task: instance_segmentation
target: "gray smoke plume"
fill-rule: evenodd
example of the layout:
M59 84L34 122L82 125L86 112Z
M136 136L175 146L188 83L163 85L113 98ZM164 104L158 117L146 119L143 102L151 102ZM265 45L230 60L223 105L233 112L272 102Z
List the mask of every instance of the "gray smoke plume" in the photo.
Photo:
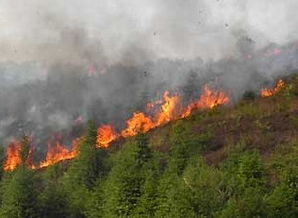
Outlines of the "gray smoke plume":
M295 15L298 5L296 0L273 1L245 0L241 1L233 0L117 0L104 1L92 0L54 0L50 1L28 0L16 0L14 1L0 1L0 22L1 26L0 45L1 50L0 57L0 137L4 143L23 134L33 134L38 148L42 149L51 135L58 132L63 133L66 142L81 134L85 122L89 119L94 120L98 125L110 123L121 129L125 125L125 121L135 110L144 110L146 103L161 98L164 91L179 92L183 97L185 103L199 96L203 84L209 83L230 93L232 100L236 101L248 90L258 91L264 84L271 83L278 77L293 73L298 67L298 38L297 33L298 19Z

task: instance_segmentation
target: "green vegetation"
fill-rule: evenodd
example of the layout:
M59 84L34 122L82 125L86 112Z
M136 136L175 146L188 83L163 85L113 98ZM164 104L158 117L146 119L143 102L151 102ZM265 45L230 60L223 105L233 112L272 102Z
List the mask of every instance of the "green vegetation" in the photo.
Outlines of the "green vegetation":
M81 144L79 156L75 160L65 162L40 170L34 171L27 169L25 162L13 172L0 172L1 184L0 188L1 196L0 217L19 218L32 218L36 217L53 218L143 217L245 217L282 217L291 218L298 217L298 81L298 77L293 77L279 94L262 100L252 93L246 93L243 100L233 107L218 108L208 111L198 112L186 119L174 122L145 134L130 138L109 149L97 149L95 145L96 141L96 128L90 121ZM28 139L24 138L21 155L23 162L29 154ZM0 164L3 165L3 151L0 149Z
M38 212L39 212L37 195L38 189L36 173L26 167L25 161L27 158L29 151L28 137L24 137L22 141L22 146L21 155L22 163L15 171L11 173L7 173L4 177L2 181L1 188L1 208L0 213L1 217L6 218L22 218L27 217L34 218L38 218Z

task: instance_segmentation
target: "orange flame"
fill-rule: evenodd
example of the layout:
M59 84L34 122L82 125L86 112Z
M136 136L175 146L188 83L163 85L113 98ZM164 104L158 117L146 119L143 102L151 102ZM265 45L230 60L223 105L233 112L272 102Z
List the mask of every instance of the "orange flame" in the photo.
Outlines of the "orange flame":
M159 113L158 111L153 119L140 112L135 112L131 118L127 122L127 128L120 133L124 137L128 137L136 135L139 133L143 133L147 132L152 129L165 124L171 121L181 118L185 118L191 114L192 110L196 109L213 108L220 105L228 103L229 99L224 92L217 91L213 91L205 84L203 91L203 93L198 101L191 103L183 110L181 106L181 99L179 95L170 96L168 91L164 92L163 101L158 101L154 103L147 104L147 110L149 107L150 111L156 104L161 104Z
M164 102L161 106L161 110L158 114L157 112L155 126L159 126L167 123L172 120L176 119L177 114L181 108L180 103L180 97L176 95L171 97L170 98L169 93L167 90L164 94L163 99L164 97Z
M20 154L21 148L21 144L20 142L15 140L10 144L8 146L6 151L7 155L6 161L4 165L4 170L7 171L13 170L18 166L21 164L21 159Z
M38 168L42 168L52 165L61 161L66 160L72 159L77 156L78 152L78 146L80 139L75 139L73 142L72 147L70 150L64 147L59 141L59 140L53 138L49 141L48 145L48 149L47 153L46 158L43 162L41 162Z
M211 90L206 84L203 89L203 93L197 101L191 103L184 108L182 107L181 98L178 94L171 96L168 91L165 92L162 100L147 104L147 112L149 111L153 112L153 109L158 108L157 112L151 116L147 116L142 112L134 112L131 118L126 121L126 128L118 134L111 125L104 125L99 127L97 131L97 148L106 148L114 141L121 137L125 138L137 135L139 133L145 133L152 129L165 124L171 121L189 116L193 110L208 108L213 108L219 105L225 104L229 102L229 99L224 92L216 91ZM83 137L74 140L71 149L67 149L61 144L57 138L53 137L49 140L48 147L48 151L45 160L36 166L30 164L31 169L36 169L49 166L64 160L72 159L78 155L79 151L79 145L83 138ZM4 168L6 170L12 170L21 163L19 152L20 152L20 143L12 143L7 150L7 161Z
M209 108L211 109L217 106L225 104L229 102L229 99L224 92L217 91L213 91L206 85L205 85L203 90L203 94L202 95L197 103L197 108Z
M129 137L137 135L139 133L144 133L150 130L151 129L155 126L151 119L141 112L135 112L132 117L127 122L127 128L122 131L121 134L124 137Z
M7 171L11 171L17 168L22 163L21 154L20 154L22 146L22 142L18 140L13 140L13 142L9 144L6 151L7 155L6 161L4 165L4 170ZM26 158L25 163L29 168L34 169L35 169L35 167L33 163L33 150L31 146L27 157ZM29 138L30 142L33 139Z
M269 97L277 93L285 86L285 82L283 80L279 80L274 88L265 88L261 90L261 96L264 97Z
M137 135L139 133L144 133L158 126L163 125L169 122L178 118L177 114L179 113L180 107L180 98L178 95L170 96L168 91L165 91L164 95L163 96L163 100L156 101L155 103L148 103L147 105L147 109L151 110L157 105L161 104L159 113L158 111L153 119L145 115L144 113L140 112L135 112L132 117L127 122L127 128L125 129L121 132L121 136L125 138Z
M110 125L104 125L100 127L99 126L97 133L97 147L101 147L105 148L109 146L110 143L118 138L118 134L114 131L114 128Z
M225 93L220 91L213 91L207 86L209 85L205 85L203 88L203 92L201 96L198 101L191 103L187 106L185 112L180 116L183 118L185 118L189 116L193 110L200 109L204 109L208 108L211 109L220 105L227 104L229 101L229 99Z

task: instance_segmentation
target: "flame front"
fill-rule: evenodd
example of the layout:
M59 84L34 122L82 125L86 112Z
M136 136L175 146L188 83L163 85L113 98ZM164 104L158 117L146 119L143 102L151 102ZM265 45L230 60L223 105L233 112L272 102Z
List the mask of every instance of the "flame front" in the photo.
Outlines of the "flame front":
M178 95L170 96L169 92L166 90L163 96L163 100L152 103L147 104L147 110L152 110L156 105L160 105L160 109L152 118L148 116L141 112L135 112L131 118L127 122L127 128L122 131L121 134L122 137L130 137L138 134L147 132L152 129L157 127L168 123L168 122L189 116L193 110L198 109L213 108L217 106L225 104L229 102L229 98L227 96L224 92L217 91L213 91L206 85L205 85L201 96L198 101L190 103L184 110L181 105L181 97Z
M261 96L264 97L269 97L277 93L285 86L285 82L283 80L279 80L274 88L265 88L261 90Z
M228 103L229 101L229 99L224 92L216 91L212 91L206 84L204 87L204 91L202 95L197 103L197 108L200 109L209 108L211 109L217 106Z
M160 105L160 109L152 118L148 116L141 112L135 112L131 118L127 122L127 127L121 132L121 136L125 138L137 135L139 133L145 133L152 129L165 124L169 122L178 118L179 111L181 110L180 102L180 98L178 95L170 96L169 92L166 90L163 96L163 100L156 101L155 103L147 103L147 110L152 110L157 106L155 105Z
M155 127L155 126L152 120L143 113L141 112L134 112L132 118L131 118L126 122L128 127L121 132L121 136L125 138L137 135L139 133L144 133Z
M147 104L146 111L154 114L148 115L142 112L134 112L131 118L126 121L126 127L118 134L111 125L103 125L98 128L97 133L97 139L96 143L98 148L107 148L114 141L121 137L125 138L134 136L140 133L145 133L152 129L168 123L171 121L189 116L193 110L196 110L208 108L213 108L220 105L228 103L229 99L224 92L216 91L211 90L207 85L204 85L202 94L198 100L191 103L184 108L183 109L181 102L181 97L177 94L171 96L169 92L165 91L162 100ZM71 149L68 149L61 144L60 140L53 136L48 143L48 149L45 160L38 165L28 164L33 169L37 169L49 166L64 160L72 159L78 155L79 151L79 145L83 139L83 137L75 139L72 144ZM13 170L21 163L20 154L21 147L20 143L16 142L8 146L7 151L7 160L4 167L5 170Z
M52 138L48 144L48 149L47 153L46 158L43 162L42 161L38 167L39 168L43 168L54 164L64 160L72 159L77 156L78 152L78 146L80 139L75 139L72 144L72 148L70 150L64 147L59 141L59 140Z
M186 108L184 112L181 116L183 118L185 118L189 116L193 110L204 109L211 109L215 107L220 105L227 104L229 101L229 99L225 93L220 91L212 91L207 84L203 88L203 92L201 96L198 101L190 103Z

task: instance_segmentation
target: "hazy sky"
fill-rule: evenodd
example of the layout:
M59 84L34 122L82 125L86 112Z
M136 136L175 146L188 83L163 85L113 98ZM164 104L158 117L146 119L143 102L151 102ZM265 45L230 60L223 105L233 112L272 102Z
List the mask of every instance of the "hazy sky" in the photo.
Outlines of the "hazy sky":
M103 60L107 63L113 63L122 60L123 56L128 56L135 51L140 52L150 58L158 58L162 57L188 59L197 57L208 58L218 58L229 55L233 56L235 52L235 44L240 33L246 34L254 40L259 48L269 42L284 43L297 39L298 27L298 17L296 13L298 9L298 0L292 0L107 0L0 0L0 61L12 60L17 61L33 60L46 62L53 58L63 61L81 59L85 54L76 55L83 50L75 48L79 44L84 44L84 47L93 47L93 52L98 52Z

